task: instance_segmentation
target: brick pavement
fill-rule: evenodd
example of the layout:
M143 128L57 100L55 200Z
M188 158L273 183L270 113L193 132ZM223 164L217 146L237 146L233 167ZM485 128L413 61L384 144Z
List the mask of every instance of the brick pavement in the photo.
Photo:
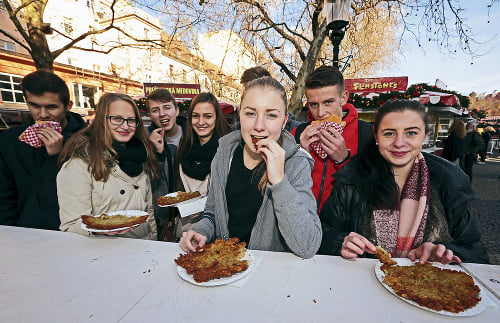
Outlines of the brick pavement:
M494 154L490 154L486 160L486 165L475 164L473 167L473 177L472 186L479 199L471 202L469 208L473 217L479 221L482 236L481 241L488 249L489 256L492 264L500 265L500 172L500 153L497 148Z

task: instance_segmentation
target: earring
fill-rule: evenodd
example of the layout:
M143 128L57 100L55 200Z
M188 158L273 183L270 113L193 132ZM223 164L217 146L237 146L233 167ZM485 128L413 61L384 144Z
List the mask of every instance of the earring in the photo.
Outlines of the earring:
M377 141L376 143L377 147L379 144Z

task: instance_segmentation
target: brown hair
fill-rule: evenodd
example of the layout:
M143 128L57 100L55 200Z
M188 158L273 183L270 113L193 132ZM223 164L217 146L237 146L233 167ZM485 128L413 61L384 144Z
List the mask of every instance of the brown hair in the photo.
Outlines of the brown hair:
M285 88L276 80L274 78L265 76L267 77L261 77L249 82L246 86L241 97L240 104L250 89L256 88L269 89L276 91L280 96L283 101L285 108L284 114L286 118L287 112L287 97ZM262 173L261 179L259 181L258 185L258 189L264 194L268 180L266 167L265 163L261 163L256 169L256 174ZM282 135L277 142L282 146ZM241 114L241 108L240 111Z
M174 173L176 180L178 189L183 189L180 182L179 167L180 160L189 154L194 143L194 139L198 135L193 131L192 122L192 117L194 109L197 104L206 102L211 104L214 107L216 120L215 125L214 132L219 138L225 135L231 131L229 126L223 114L223 112L216 97L213 94L206 92L198 94L191 102L189 109L186 123L183 130L183 137L176 154L176 160L174 168Z
M44 69L40 69L25 76L21 81L21 89L26 100L27 98L26 91L36 96L40 96L47 92L54 93L58 95L61 102L66 109L70 102L70 97L69 90L65 82L60 77L53 73L49 71Z
M448 130L448 134L450 134L454 133L455 135L461 139L462 139L465 137L466 133L466 127L464 122L460 120L455 119L452 124Z
M256 67L249 68L244 71L240 79L240 83L244 86L246 87L246 84L258 78L262 77L271 76L270 74L264 67L260 66L254 66Z
M80 131L68 140L59 158L59 166L68 160L79 157L79 153L88 147L88 169L96 181L107 181L109 174L109 170L105 158L107 156L106 152L110 153L113 158L117 155L116 151L112 148L113 139L107 121L106 122L110 104L116 101L122 100L128 103L133 107L136 118L140 120L140 113L138 108L134 101L127 95L115 93L106 93L100 99L97 105L95 117L91 125ZM158 176L157 172L159 167L152 147L142 121L140 121L137 125L134 137L142 142L146 149L147 153L146 165L145 169L149 176L154 178Z
M171 93L171 92L164 88L158 88L152 92L147 95L146 100L146 104L148 112L150 110L149 103L151 100L163 102L165 103L172 102L174 106L176 109L178 108L174 97Z
M343 75L337 68L330 66L320 66L310 73L307 77L305 81L305 89L315 89L324 87L329 86L333 86L338 85L339 93L344 92L345 88Z

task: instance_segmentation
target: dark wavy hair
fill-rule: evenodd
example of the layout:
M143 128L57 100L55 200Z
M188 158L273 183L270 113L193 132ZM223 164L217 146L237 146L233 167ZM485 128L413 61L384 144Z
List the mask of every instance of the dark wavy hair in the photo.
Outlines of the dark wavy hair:
M176 157L174 169L174 176L176 180L176 185L178 189L182 189L182 185L180 180L179 167L180 161L188 155L193 147L194 141L197 135L192 126L192 117L194 108L197 104L206 102L211 104L214 107L216 120L215 125L214 132L219 138L225 135L231 131L229 126L225 118L222 110L216 97L212 93L204 92L196 96L191 102L188 112L187 121L184 127L182 140L176 153Z
M36 96L40 96L47 92L54 93L58 94L60 100L63 104L66 109L70 102L70 96L68 87L65 82L65 81L55 74L49 71L44 69L40 69L25 76L22 80L20 85L24 96L27 101L27 96L26 91Z
M354 172L358 174L359 181L355 182L362 198L375 208L380 209L384 208L394 209L399 201L399 192L391 165L380 153L374 136L372 136L364 149L355 156L351 161ZM429 132L428 119L425 107L420 102L412 100L394 100L386 102L377 112L374 121L374 134L378 132L381 122L386 115L392 112L396 112L413 111L418 113L425 125L425 132Z

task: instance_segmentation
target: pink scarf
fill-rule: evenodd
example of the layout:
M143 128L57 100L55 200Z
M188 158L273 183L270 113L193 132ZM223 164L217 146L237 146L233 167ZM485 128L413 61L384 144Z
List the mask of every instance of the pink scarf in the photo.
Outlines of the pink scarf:
M387 209L374 210L373 212L378 243L394 257L407 257L408 252L412 249L417 247L422 243L425 225L429 207L429 194L430 190L429 173L423 155L419 154L415 160L402 191L399 204L395 210Z

